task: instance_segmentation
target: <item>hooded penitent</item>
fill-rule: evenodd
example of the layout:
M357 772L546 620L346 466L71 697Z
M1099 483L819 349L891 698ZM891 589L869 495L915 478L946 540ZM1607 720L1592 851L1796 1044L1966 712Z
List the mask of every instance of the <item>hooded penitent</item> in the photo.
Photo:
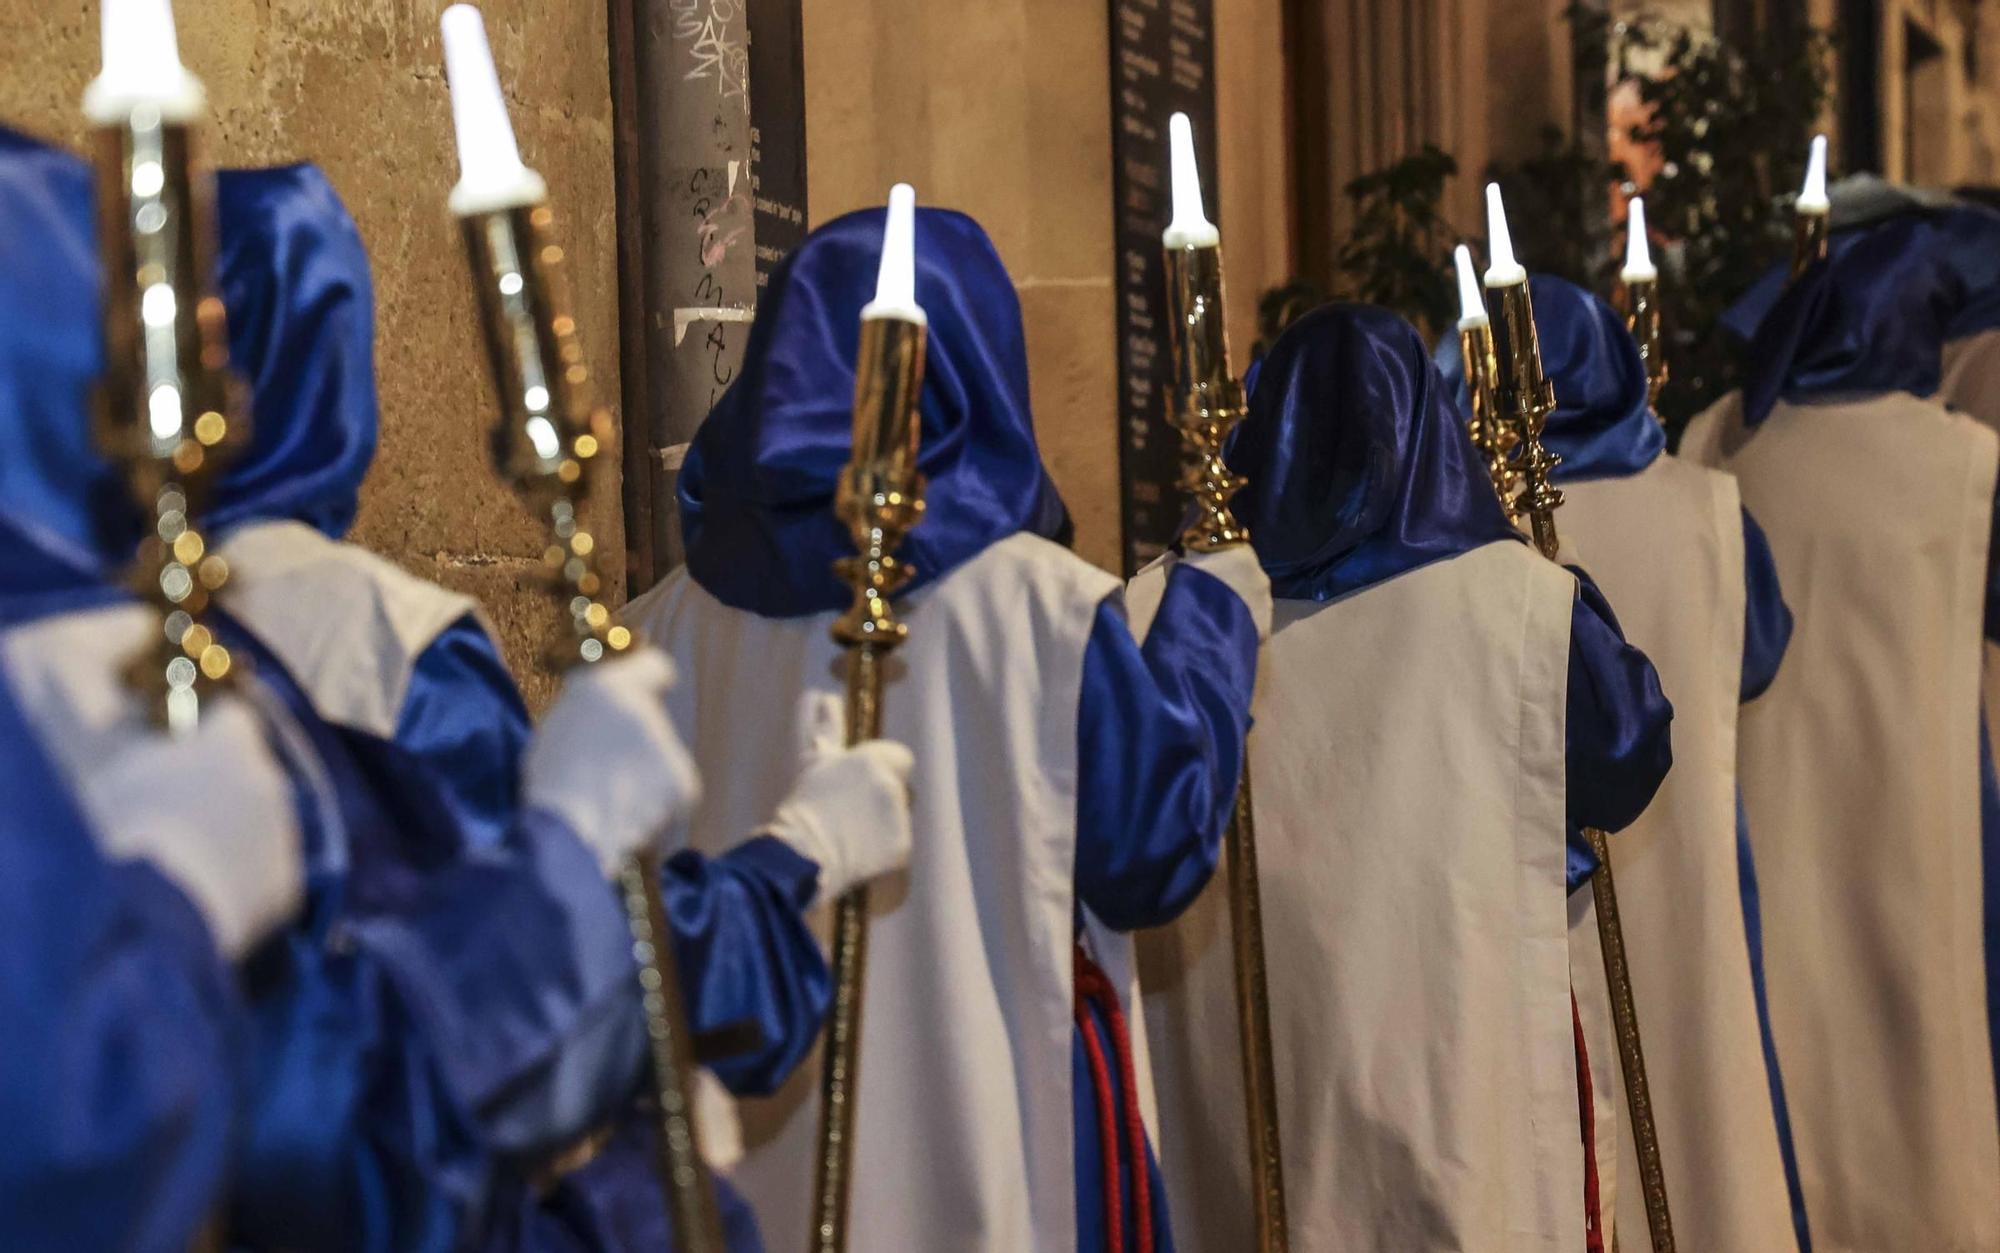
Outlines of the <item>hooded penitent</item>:
M1229 463L1250 481L1236 503L1280 601L1259 690L1252 758L1294 1248L1583 1248L1584 1183L1569 988L1564 831L1568 816L1617 828L1643 807L1664 768L1667 711L1646 664L1579 595L1577 579L1536 555L1506 521L1417 332L1392 314L1359 306L1328 306L1296 322L1263 360ZM1236 1144L1242 1104L1231 1068L1214 1064L1234 1047L1227 928L1214 895L1168 932L1145 938L1143 955L1167 1144ZM1230 1247L1249 1226L1244 1169L1236 1153L1167 1154L1170 1185L1199 1247ZM1630 790L1600 776L1594 800L1576 777L1581 759L1611 762Z
M1554 474L1563 487L1562 532L1613 602L1629 638L1646 650L1674 707L1675 768L1648 809L1615 843L1620 903L1676 1235L1691 1248L1779 1250L1793 1244L1792 1213L1760 1026L1739 860L1735 774L1738 710L1747 683L1767 685L1790 628L1764 540L1740 505L1734 479L1665 454L1663 427L1650 410L1645 366L1621 316L1601 299L1563 279L1539 276L1531 281L1543 362L1558 402L1543 439L1564 460ZM1617 1221L1629 1242L1647 1226L1629 1120L1620 1120Z
M1936 215L1904 215L1840 235L1826 259L1794 281L1756 326L1746 387L1690 424L1682 454L1730 470L1765 529L1797 623L1782 672L1742 719L1740 771L1761 889L1770 1013L1785 1077L1811 1235L1818 1248L1985 1247L2000 1243L2000 1175L1982 950L1979 675L1996 457L1993 433L1935 402L1943 341L1965 300L1966 272L1955 264Z
M920 403L926 514L899 551L918 571L897 607L910 632L890 663L883 734L913 748L915 848L908 872L873 887L852 1198L855 1228L871 1247L984 1251L1170 1248L1163 1194L1143 1162L1152 1088L1121 929L1155 924L1175 915L1207 882L1234 790L1257 642L1251 614L1225 583L1191 567L1176 578L1143 650L1128 630L1114 580L1054 544L1064 517L1033 440L1022 315L1009 278L981 228L961 214L924 209L915 214L916 299L928 316L928 363ZM802 693L841 691L845 667L827 627L851 596L830 568L852 545L832 513L835 482L849 455L859 312L874 290L884 214L872 210L819 228L776 271L761 298L742 369L689 449L679 485L689 564L632 606L628 620L677 659L684 681L668 698L677 727L708 772L692 843L712 849L772 806L788 784ZM739 1176L774 1248L804 1244L816 1111L810 1074L744 1111L750 1150Z

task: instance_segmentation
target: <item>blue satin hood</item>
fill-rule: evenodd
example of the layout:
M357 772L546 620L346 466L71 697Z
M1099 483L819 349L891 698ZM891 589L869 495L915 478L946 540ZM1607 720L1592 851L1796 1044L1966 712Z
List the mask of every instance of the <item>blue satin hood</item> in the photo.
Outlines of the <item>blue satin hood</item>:
M1631 476L1651 464L1666 447L1665 431L1651 412L1643 360L1622 316L1605 301L1578 285L1552 275L1535 275L1529 280L1544 369L1554 389L1558 408L1549 418L1542 438L1546 446L1562 458L1552 477L1560 482ZM1470 405L1456 332L1441 341L1434 356L1462 414Z
M1793 282L1760 323L1750 346L1750 369L1743 389L1745 425L1759 425L1779 400L1901 392L1930 397L1940 382L1942 350L1950 325L1966 302L1964 275L1951 264L1949 242L1934 219L1906 215L1851 232L1840 247Z
M837 479L849 456L860 309L874 294L885 210L871 209L843 216L813 232L774 272L760 303L740 373L703 424L684 460L678 491L689 573L725 604L768 617L798 616L846 606L851 593L832 571L833 561L852 552L852 542L831 511ZM993 543L1022 530L1053 538L1067 518L1040 458L1032 426L1023 324L1013 285L990 241L976 222L961 213L925 208L916 212L916 296L929 318L927 365L921 396L920 468L926 477L926 513L898 551L917 571L911 590L937 579Z
M375 442L376 413L372 363L372 297L359 234L322 174L309 166L219 174L216 195L220 231L219 288L229 310L231 365L251 381L252 438L216 489L207 517L216 531L256 518L296 518L336 535L346 530ZM0 595L14 597L96 586L115 573L137 543L137 513L90 437L91 392L102 368L100 267L97 254L93 180L88 164L68 153L0 128L0 378L0 530L24 540L35 555L0 572Z
M1501 509L1447 389L1415 328L1392 312L1369 306L1334 303L1305 315L1281 335L1257 370L1248 419L1238 428L1227 455L1232 469L1250 480L1234 503L1278 597L1326 601L1493 541L1521 539Z

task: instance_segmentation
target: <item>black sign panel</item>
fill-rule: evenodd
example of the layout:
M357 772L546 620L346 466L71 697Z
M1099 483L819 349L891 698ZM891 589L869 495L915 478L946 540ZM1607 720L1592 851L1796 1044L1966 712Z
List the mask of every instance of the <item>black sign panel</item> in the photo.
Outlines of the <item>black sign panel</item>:
M802 12L799 0L748 0L751 149L751 179L755 202L756 285L761 292L777 263L802 242L806 232L806 163Z
M1210 219L1221 224L1215 195L1216 155L1212 0L1111 0L1111 65L1119 380L1119 445L1124 558L1128 575L1160 553L1178 530L1185 502L1174 485L1180 465L1180 439L1166 419L1171 368L1160 235L1171 217L1167 120L1176 110L1190 115Z

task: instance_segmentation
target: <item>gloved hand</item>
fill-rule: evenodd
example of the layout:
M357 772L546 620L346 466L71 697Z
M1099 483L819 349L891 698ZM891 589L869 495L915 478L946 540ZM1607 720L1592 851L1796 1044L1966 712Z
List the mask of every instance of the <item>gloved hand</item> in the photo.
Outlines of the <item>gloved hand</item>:
M844 747L844 711L840 698L822 692L806 694L801 713L805 733L801 771L792 791L760 834L776 836L819 865L818 900L831 900L855 886L907 865L912 843L909 783L915 760L907 747L891 741L875 740Z
M1195 568L1223 582L1233 590L1249 610L1256 627L1259 643L1266 641L1272 631L1273 601L1270 581L1250 544L1241 545L1209 552L1189 552L1184 559Z
M53 618L7 633L6 650L14 691L41 731L43 742L70 781L106 855L115 860L146 859L177 885L202 914L221 953L234 960L296 913L305 885L302 837L288 779L270 749L257 718L241 699L224 693L207 699L195 729L172 736L151 724L137 696L124 685L118 672L158 628L150 613L136 606L122 606Z
M615 875L627 857L656 850L672 821L696 807L700 794L698 772L665 712L664 696L676 677L671 661L656 648L642 647L628 655L568 672L562 694L543 716L523 759L523 795L526 805L548 811L566 823L598 857L608 877Z

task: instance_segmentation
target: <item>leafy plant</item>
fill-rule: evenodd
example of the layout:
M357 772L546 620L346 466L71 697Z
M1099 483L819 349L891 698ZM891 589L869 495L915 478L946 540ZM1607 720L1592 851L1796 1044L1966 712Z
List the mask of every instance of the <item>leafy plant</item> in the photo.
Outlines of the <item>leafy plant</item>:
M1445 181L1458 171L1454 156L1429 143L1421 149L1380 170L1355 178L1343 190L1356 207L1355 225L1335 257L1340 296L1386 307L1407 316L1433 335L1452 323L1457 307L1449 252L1456 233L1440 211Z

